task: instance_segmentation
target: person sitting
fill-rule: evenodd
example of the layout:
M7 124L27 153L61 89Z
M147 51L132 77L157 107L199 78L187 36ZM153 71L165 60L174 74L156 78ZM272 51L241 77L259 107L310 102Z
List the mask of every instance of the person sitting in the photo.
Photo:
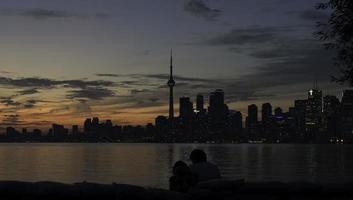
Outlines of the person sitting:
M215 165L207 161L207 158L205 152L199 149L196 149L191 152L190 157L191 162L192 160L192 164L189 166L192 173L195 174L199 182L207 181L215 179L220 179L221 177L220 171L218 167Z
M169 186L170 190L178 192L184 192L184 193L188 192L189 188L197 183L196 176L191 173L190 169L186 163L182 161L178 161L174 164L173 169L173 175L169 180Z

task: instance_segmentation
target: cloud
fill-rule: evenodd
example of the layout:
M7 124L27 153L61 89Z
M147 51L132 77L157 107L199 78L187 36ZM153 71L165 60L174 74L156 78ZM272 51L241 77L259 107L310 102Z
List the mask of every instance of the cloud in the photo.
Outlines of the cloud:
M248 27L250 28L238 29L233 29L227 33L222 34L211 38L206 39L203 43L205 43L209 45L218 46L241 45L252 45L269 43L277 39L279 34L280 33L285 31L289 28L280 27L282 28L276 27Z
M69 98L75 99L77 98L81 98L95 100L100 100L107 97L111 97L115 96L115 93L112 91L108 89L99 87L89 87L83 89L70 91L70 93L66 96Z
M28 87L41 88L52 88L58 86L62 86L72 88L82 88L91 87L114 86L114 82L109 81L97 80L93 81L75 80L62 80L62 81L45 78L32 77L28 78L16 78L0 77L0 85L9 86L28 88Z
M4 115L4 117L2 121L1 125L10 126L20 125L26 122L21 120L20 121L20 116L17 114L12 114L10 115Z
M39 91L35 88L32 88L23 90L16 92L20 95L29 95L39 93Z
M131 92L130 93L133 95L135 94L142 93L151 92L151 90L147 89L139 89L141 90L137 89L133 89L129 91Z
M311 21L327 21L329 19L330 15L322 11L310 9L310 10L291 11L285 13L288 15L293 15L299 17L301 19Z
M21 104L22 103L13 100L12 97L0 97L0 103L1 103L7 106L20 106Z
M119 77L135 79L136 80L132 80L122 81L119 83L126 84L135 84L133 85L139 84L146 85L143 83L141 83L141 79L157 79L162 81L165 82L168 80L169 80L169 74L96 74L96 76L103 77ZM208 82L211 80L202 78L194 77L189 77L177 75L175 75L173 76L175 80L191 82Z
M210 8L203 0L187 0L189 1L184 4L184 10L189 13L197 17L200 17L210 21L215 20L222 14L221 10L215 9Z
M300 40L298 39L293 39L291 40L285 40L281 43L273 44L264 50L260 48L250 53L250 55L258 59L261 59L261 64L254 68L254 73L242 76L232 82L229 83L226 89L231 91L231 93L245 92L242 94L238 94L242 99L261 98L265 97L269 95L270 97L278 93L282 95L294 93L300 91L304 92L303 88L300 88L300 85L306 85L310 87L311 83L316 80L326 84L322 87L340 87L333 84L334 85L329 86L330 77L339 71L333 66L332 60L332 52L326 51L319 42L309 39ZM274 91L275 87L282 87L281 91Z
M0 124L2 126L30 126L38 128L38 126L40 127L45 126L49 126L52 122L47 120L31 121L29 121L21 120L21 116L18 114L12 114L8 115L4 115L4 118L3 118L1 123Z
M173 77L174 79L179 81L194 82L208 82L211 80L202 78L194 77L187 77L178 75L174 75ZM150 75L145 75L145 77L159 79L165 81L167 81L168 80L170 75L168 74L148 74Z
M7 16L16 16L29 17L35 19L44 20L42 19L62 18L68 18L85 19L89 19L108 18L109 16L110 15L103 13L83 14L74 13L62 10L55 10L38 8L34 8L32 9L23 10L19 9L4 9L0 10L0 15Z
M23 105L24 107L28 109L32 108L36 105L38 101L36 100L32 100L34 99L30 100L27 100Z
M121 77L124 75L116 74L103 73L100 73L96 74L96 76L105 77Z
M160 100L160 98L153 98L153 97L148 99L152 102L156 102Z

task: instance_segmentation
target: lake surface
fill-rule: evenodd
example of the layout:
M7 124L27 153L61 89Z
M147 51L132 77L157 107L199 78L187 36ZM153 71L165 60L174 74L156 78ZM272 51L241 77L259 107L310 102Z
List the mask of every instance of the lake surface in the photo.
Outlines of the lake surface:
M0 180L40 181L45 180L56 181L68 183L87 181L103 183L122 183L167 188L172 166L178 160L188 161L189 154L195 147L205 150L210 161L216 164L220 167L223 176L227 179L236 179L243 178L249 181L297 181L332 182L343 182L353 180L353 145L313 145L291 144L81 144L0 144Z

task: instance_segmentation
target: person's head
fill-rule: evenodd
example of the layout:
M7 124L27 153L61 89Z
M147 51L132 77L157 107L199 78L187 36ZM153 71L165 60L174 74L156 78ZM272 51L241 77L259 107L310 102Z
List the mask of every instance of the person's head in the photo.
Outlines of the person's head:
M173 173L174 175L178 174L183 173L189 170L189 168L187 164L185 162L181 161L178 161L174 164L173 169Z
M206 162L207 160L207 159L206 155L204 151L199 149L196 149L192 151L190 155L190 160L194 163Z

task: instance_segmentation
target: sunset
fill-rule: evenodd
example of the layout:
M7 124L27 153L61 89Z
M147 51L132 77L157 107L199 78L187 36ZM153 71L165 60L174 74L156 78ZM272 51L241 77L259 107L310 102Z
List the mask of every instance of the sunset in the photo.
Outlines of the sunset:
M352 199L353 160L353 2L348 0L102 0L0 0L0 197L6 199L135 199L140 200L289 199Z
M174 50L175 98L188 94L193 100L199 92L206 95L215 89L222 88L226 93L226 99L231 108L245 112L248 104L252 103L259 104L266 101L275 101L275 105L287 108L293 105L293 99L306 97L306 91L316 81L325 94L341 95L344 87L331 83L331 76L339 72L333 66L332 53L325 50L313 36L317 22L328 18L329 14L315 9L316 1L262 1L213 1L203 4L169 0L157 0L153 4L139 1L68 1L0 1L0 22L3 28L0 34L1 49L0 56L1 73L0 78L2 124L20 127L38 126L42 128L48 128L55 122L67 125L77 124L81 125L86 117L99 117L103 119L111 119L118 124L144 125L153 122L156 115L168 114L168 92L167 85L170 48Z

